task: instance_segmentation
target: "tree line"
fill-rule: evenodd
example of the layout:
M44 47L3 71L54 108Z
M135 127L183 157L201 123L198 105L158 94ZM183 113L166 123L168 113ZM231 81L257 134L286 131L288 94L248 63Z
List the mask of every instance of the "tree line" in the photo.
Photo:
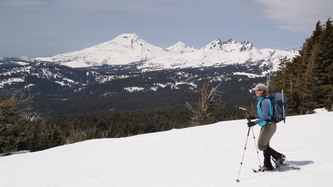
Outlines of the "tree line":
M1 97L0 144L0 153L12 152L22 150L37 151L65 144L73 143L90 139L103 138L117 138L162 131L173 129L183 128L193 126L191 121L192 113L184 107L184 109L174 109L142 111L115 111L76 115L64 116L45 119L30 119L23 113L30 107L26 104L33 99L29 97L25 98L12 96L12 97ZM231 107L227 107L221 110L210 109L211 116L208 121L200 125L228 119L240 118L244 115Z
M329 110L332 110L333 104L333 27L331 19L330 17L323 26L319 20L317 23L315 29L310 37L306 39L305 43L299 52L300 55L291 60L287 60L286 58L281 59L280 68L273 82L272 87L273 91L279 91L283 88L288 100L289 108L289 112L296 114L302 114L311 113L316 108L324 107Z

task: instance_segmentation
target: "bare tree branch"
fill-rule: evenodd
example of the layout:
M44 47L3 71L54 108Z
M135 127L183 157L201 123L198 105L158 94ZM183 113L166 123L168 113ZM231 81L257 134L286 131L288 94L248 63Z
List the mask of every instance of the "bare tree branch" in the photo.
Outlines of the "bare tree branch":
M196 126L198 125L202 125L207 123L207 119L211 118L215 118L210 110L214 109L212 108L214 104L222 104L215 98L217 97L221 97L222 92L217 90L221 83L219 83L216 87L212 88L210 84L206 81L201 89L201 98L197 104L197 109L194 109L186 100L185 106L193 113L192 120L192 125Z

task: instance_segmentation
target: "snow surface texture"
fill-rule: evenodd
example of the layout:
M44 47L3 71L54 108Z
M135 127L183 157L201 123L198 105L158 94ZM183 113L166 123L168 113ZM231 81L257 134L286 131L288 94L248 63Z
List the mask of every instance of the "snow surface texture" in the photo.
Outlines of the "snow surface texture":
M240 183L236 182L245 143L247 130L246 120L228 121L210 125L169 131L116 139L98 139L62 146L39 152L16 155L5 157L0 157L0 186L7 187L71 187L75 186L84 187L136 186L171 186L192 187L215 186L274 186L278 187L285 186L330 186L332 182L333 164L332 156L333 152L333 128L332 124L333 118L333 112L317 111L317 114L288 117L286 124L279 123L277 131L271 142L271 146L277 150L287 155L287 161L301 167L300 171L294 170L286 170L274 172L253 173L251 168L258 168L259 163L252 135L250 133L240 176ZM254 130L256 137L260 127L256 126ZM260 158L262 163L262 155L260 151Z
M193 68L202 67L221 66L233 64L240 64L250 62L255 64L258 63L264 66L272 66L272 71L276 71L278 67L281 58L286 57L290 59L298 55L298 51L292 50L286 51L274 49L256 49L249 41L239 42L231 39L226 42L223 42L219 39L213 41L200 49L196 49L188 46L181 42L178 43L165 49L152 45L145 41L135 34L122 34L114 39L79 51L56 55L52 57L40 57L35 59L56 62L60 64L75 68L106 65L123 65L138 62L144 62L137 67L146 70L157 70L183 68Z

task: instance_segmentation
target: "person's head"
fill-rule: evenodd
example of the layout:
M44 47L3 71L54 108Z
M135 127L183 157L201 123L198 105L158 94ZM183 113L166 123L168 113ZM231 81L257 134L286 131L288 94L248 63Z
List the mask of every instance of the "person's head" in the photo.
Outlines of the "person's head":
M256 94L257 97L262 97L268 93L268 87L264 84L261 83L257 84L253 89L252 87L252 91Z

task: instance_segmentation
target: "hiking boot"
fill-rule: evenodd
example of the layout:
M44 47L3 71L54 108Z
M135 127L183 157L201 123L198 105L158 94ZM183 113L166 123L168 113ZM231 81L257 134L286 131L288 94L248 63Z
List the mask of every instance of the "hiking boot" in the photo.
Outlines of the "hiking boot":
M264 153L264 166L262 167L263 171L270 171L274 170L274 167L272 166L271 159L271 154L270 156L269 151L266 150L262 153Z
M265 150L266 152L266 153L272 156L274 160L275 163L279 164L283 164L284 160L285 162L286 156L276 151L270 147L269 147Z

